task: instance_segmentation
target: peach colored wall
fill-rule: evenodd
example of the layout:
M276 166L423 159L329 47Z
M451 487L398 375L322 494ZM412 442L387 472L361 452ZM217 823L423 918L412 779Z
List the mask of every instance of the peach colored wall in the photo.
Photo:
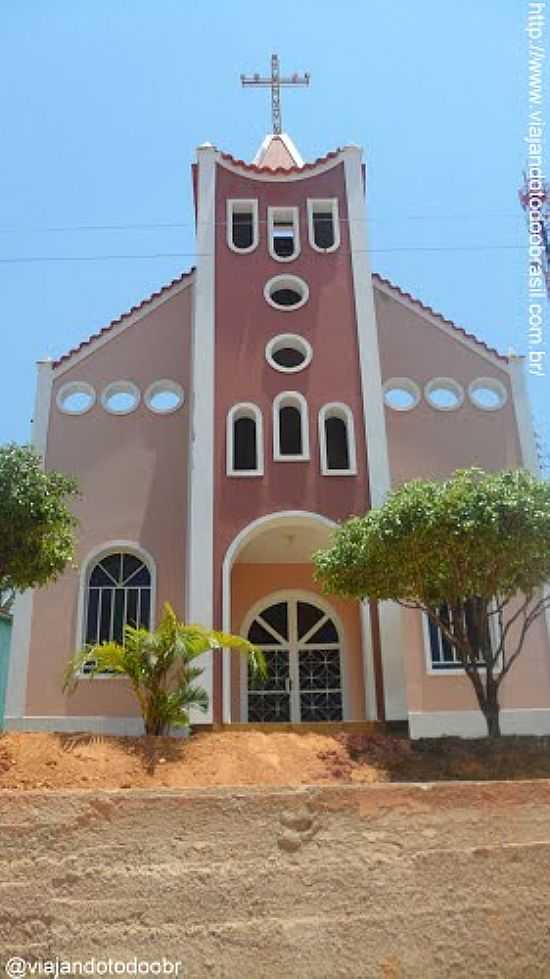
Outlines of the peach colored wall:
M157 603L168 600L183 613L187 483L188 404L170 415L155 415L142 402L134 413L117 417L107 413L99 403L99 393L110 381L131 380L143 391L155 380L168 378L180 383L189 396L189 356L192 286L169 299L134 324L54 380L46 459L47 467L77 475L82 495L74 510L80 522L77 561L81 564L92 550L113 539L139 542L155 559L157 570ZM60 682L65 663L77 644L77 616L79 569L69 569L56 583L35 593L27 699L27 714L132 715L137 711L124 681L104 679L82 683L70 699L61 693ZM93 384L98 394L98 402L87 414L71 417L59 411L54 400L60 385L79 380Z
M440 411L431 407L424 397L413 410L404 412L385 409L392 480L395 485L415 477L444 477L456 469L476 465L489 470L496 470L518 467L521 457L508 373L503 363L501 368L430 322L420 313L389 296L375 285L375 298L383 382L392 377L408 377L422 388L433 377L449 377L459 382L466 391L470 382L480 377L494 377L505 385L509 396L503 410L483 411L473 406L467 398L457 411Z
M261 181L217 167L216 207L218 220L216 246L215 471L215 540L216 620L221 621L221 564L227 547L239 531L253 519L274 511L298 509L316 512L336 520L367 509L369 497L356 324L351 272L343 163L324 173L295 181ZM263 412L265 475L259 478L226 477L226 416L230 407L240 401L255 402ZM354 414L359 475L355 477L321 477L317 431L319 407L333 400L348 403ZM277 393L287 390L301 391L309 404L310 462L273 462L272 429L272 403ZM227 198L255 198L259 200L260 240L257 250L247 255L234 254L226 244L225 203ZM338 197L341 222L341 246L336 252L322 256L310 247L308 239L306 203L308 197ZM301 253L295 261L282 263L270 258L267 241L267 205L299 205ZM274 371L265 360L265 345L276 334L289 332L302 335L313 344L313 361L304 371L289 375ZM301 309L284 313L269 306L263 298L264 285L273 275L290 274L302 276L309 285L310 299Z
M421 617L418 613L412 610L403 610L403 626L402 633L403 653L407 676L407 696L409 711L440 711L477 709L477 703L471 683L465 676L428 673L427 656ZM531 628L522 653L503 682L501 690L501 707L506 708L531 708L550 707L550 650L544 621L541 617ZM514 630L511 631L513 649Z
M295 589L321 595L319 586L312 580L311 565L285 564L237 564L232 570L232 630L240 634L245 618L255 603L275 592ZM365 706L360 617L357 603L324 596L323 600L333 607L343 624L345 644L342 655L351 720L363 720L365 716ZM240 716L240 659L238 654L233 654L231 677L232 701L232 716L237 720Z

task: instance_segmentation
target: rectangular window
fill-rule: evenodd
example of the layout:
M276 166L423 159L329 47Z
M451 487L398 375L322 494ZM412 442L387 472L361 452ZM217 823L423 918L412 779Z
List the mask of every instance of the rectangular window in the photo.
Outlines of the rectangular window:
M323 252L331 252L340 246L340 233L338 211L338 201L335 197L328 199L308 199L308 223L310 244L315 250Z
M227 244L234 252L247 253L255 249L258 243L258 200L241 200L229 199L227 203L226 219L227 223Z
M298 255L300 250L298 207L269 207L268 212L269 234L269 250L272 257L280 261L290 261Z
M431 667L433 672L459 671L464 669L455 647L445 636L441 629L426 615ZM464 614L465 619L464 623L470 643L475 647L480 645L478 618L476 614L477 599L472 598L466 602ZM452 612L448 605L444 604L439 609L439 616L443 623L448 626L452 625ZM493 639L488 623L484 644L488 648L493 648ZM481 656L478 661L482 666L484 661Z

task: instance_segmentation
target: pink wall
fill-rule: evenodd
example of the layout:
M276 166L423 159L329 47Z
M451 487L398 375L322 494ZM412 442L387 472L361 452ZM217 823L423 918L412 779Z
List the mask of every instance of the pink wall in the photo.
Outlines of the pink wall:
M85 561L89 552L113 539L133 541L143 546L154 558L158 571L157 602L168 600L183 613L187 483L188 405L169 415L153 414L142 401L136 412L118 417L108 414L99 403L100 392L111 381L131 380L144 392L151 382L165 378L177 381L189 395L189 352L192 290L191 286L166 301L121 334L111 339L54 381L46 460L49 467L77 475L82 495L74 510L80 521L77 563ZM70 699L62 694L60 687L64 666L77 644L77 613L80 567L68 570L54 585L35 593L27 700L27 714L128 715L137 713L124 680L101 679L94 683L84 682ZM85 381L96 387L98 402L83 416L69 416L59 411L54 400L59 387L70 381Z
M399 412L386 407L385 411L392 479L395 484L416 477L443 477L456 469L476 465L489 471L517 467L521 458L508 374L504 364L500 367L461 342L459 337L450 336L418 311L389 296L375 284L375 300L383 381L396 377L406 377L416 382L421 388L434 377L449 377L460 383L466 392L469 383L480 377L494 378L504 383L509 395L506 405L498 411L483 411L473 406L466 397L462 406L455 411L442 411L435 409L424 399L411 411Z
M316 595L321 593L319 586L312 579L311 566L294 564L237 564L232 571L232 630L240 634L247 615L255 603L275 592L295 589ZM365 716L365 705L361 637L359 609L357 603L336 598L323 596L324 601L332 607L341 620L345 639L343 653L344 669L350 708L350 720L363 720ZM233 654L231 677L232 703L232 718L240 719L240 659L238 654Z
M214 463L216 619L221 622L221 563L227 547L239 531L253 519L273 511L300 509L318 513L336 519L367 510L369 500L355 313L351 273L343 163L324 173L299 180L261 181L217 167L216 209L217 213L216 265L215 453ZM244 401L256 403L263 412L265 475L259 478L226 477L226 414L233 404ZM320 477L317 419L322 404L338 400L350 405L354 415L359 476L353 477ZM272 440L272 403L277 393L287 390L301 391L309 404L310 462L274 462ZM255 198L259 200L260 242L256 250L247 256L233 253L226 244L225 203L227 198ZM341 246L336 252L322 256L309 247L306 208L307 197L338 197L341 222ZM301 253L295 261L282 263L270 258L267 241L267 205L299 205ZM264 352L267 341L279 333L299 333L312 343L313 362L302 372L285 376L268 366ZM283 313L269 306L262 295L266 280L281 273L302 276L310 287L310 300L298 310Z

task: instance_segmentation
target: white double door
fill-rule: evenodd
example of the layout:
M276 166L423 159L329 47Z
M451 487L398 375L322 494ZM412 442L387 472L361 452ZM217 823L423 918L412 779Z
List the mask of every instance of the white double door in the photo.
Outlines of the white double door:
M312 722L341 720L343 716L342 695L341 640L336 623L330 613L311 600L299 597L289 597L284 599L268 600L254 616L247 633L248 639L263 650L267 665L267 677L255 678L248 672L246 715L249 722Z

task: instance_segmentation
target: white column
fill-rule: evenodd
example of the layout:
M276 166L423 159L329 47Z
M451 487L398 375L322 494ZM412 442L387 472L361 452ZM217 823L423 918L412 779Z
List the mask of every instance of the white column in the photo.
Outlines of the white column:
M190 459L186 591L186 619L211 627L213 619L213 522L214 494L213 480L214 434L214 353L215 331L215 180L217 151L209 143L198 147L197 238L198 263L195 278L192 341L192 404L190 442ZM207 653L196 662L204 671L199 682L208 692L210 703L208 714L192 711L192 721L210 722L212 718L212 698L213 686L212 653Z
M531 408L526 382L525 369L525 358L511 353L509 357L513 401L518 431L522 461L524 468L540 478L541 474ZM550 644L550 608L546 608L545 615L547 637ZM543 591L546 598L550 597L550 590L547 586Z
M388 446L384 410L378 337L371 272L367 248L366 220L361 165L362 152L360 147L346 147L344 162L347 197L352 269L360 362L364 418L367 443L370 489L372 506L380 506L384 501L391 486ZM386 716L388 720L401 720L407 718L406 685L401 643L400 608L395 603L385 602L379 605L380 632L384 681ZM368 647L363 640L363 660L369 658ZM371 672L369 686L374 681ZM372 704L366 710L372 714Z
M30 589L17 595L15 600L10 650L9 666L5 705L5 725L10 728L12 719L21 718L25 715L32 621L34 591ZM51 395L53 379L52 362L47 360L37 363L37 379L35 403L31 432L31 443L45 458L51 403Z

